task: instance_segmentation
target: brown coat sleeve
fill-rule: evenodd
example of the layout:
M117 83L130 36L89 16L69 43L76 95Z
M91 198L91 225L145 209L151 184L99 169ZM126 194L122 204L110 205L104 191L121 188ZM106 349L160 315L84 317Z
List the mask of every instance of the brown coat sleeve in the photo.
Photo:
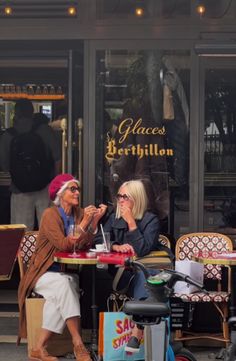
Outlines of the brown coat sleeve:
M45 210L43 214L40 226L39 235L39 241L37 245L36 252L39 252L39 249L45 246L45 242L50 243L51 247L55 247L55 251L67 251L71 249L70 243L65 235L64 230L64 226L63 221L57 208L58 207L53 207Z
M40 240L46 239L49 242L54 245L57 251L72 251L72 246L67 238L64 233L64 227L63 222L57 208L53 207L46 210L43 215L40 229L39 236ZM85 248L92 243L94 236L89 231L80 234L78 242L78 248L81 249ZM83 216L83 210L80 210L81 215L76 216L76 223L80 224Z

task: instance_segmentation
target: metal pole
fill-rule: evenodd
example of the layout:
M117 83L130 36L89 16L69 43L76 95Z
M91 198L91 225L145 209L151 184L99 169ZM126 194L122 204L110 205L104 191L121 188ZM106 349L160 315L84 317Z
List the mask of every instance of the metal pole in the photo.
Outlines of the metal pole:
M78 179L80 180L81 190L82 190L82 175L83 151L83 120L82 118L78 118L77 124L78 130ZM81 192L81 193L82 194L84 192Z
M67 134L66 135L67 129L67 120L68 119L64 118L61 120L62 138L62 173L65 173L67 168Z
M98 308L96 304L96 266L92 266L92 303L91 307L92 311L92 325L91 344L91 348L93 351L97 351L97 350L98 344L97 346L98 338L98 332L97 334L98 326Z
M68 114L67 135L68 142L67 149L67 171L72 174L72 152L73 146L72 141L73 143L72 134L72 107L73 77L73 51L69 49L68 68Z

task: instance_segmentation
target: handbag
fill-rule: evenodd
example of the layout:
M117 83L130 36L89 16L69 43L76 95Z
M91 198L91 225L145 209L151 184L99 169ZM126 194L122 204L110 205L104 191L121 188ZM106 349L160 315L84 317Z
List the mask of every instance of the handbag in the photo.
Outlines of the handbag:
M143 341L141 341L140 352L132 354L127 354L124 349L130 337L133 326L134 328L134 323L131 317L122 312L100 312L99 317L99 332L98 353L99 357L104 359L102 361L118 361L122 360L126 361L144 360L144 348Z
M123 309L125 302L131 300L131 298L129 297L124 293L119 292L114 290L109 296L107 299L107 308L108 312L121 312Z

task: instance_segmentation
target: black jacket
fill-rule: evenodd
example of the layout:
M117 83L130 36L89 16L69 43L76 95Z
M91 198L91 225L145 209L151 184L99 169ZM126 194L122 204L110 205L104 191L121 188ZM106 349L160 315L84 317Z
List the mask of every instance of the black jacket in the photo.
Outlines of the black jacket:
M141 257L146 255L151 252L149 251L161 249L160 244L158 240L159 236L159 221L157 216L153 213L147 211L141 220L136 220L137 229L130 231L128 230L128 226L123 218L116 219L113 212L104 223L103 226L104 232L110 232L111 244L120 244L120 245L128 243L133 247L137 256ZM103 241L101 232L99 231L95 238L95 243L102 243Z

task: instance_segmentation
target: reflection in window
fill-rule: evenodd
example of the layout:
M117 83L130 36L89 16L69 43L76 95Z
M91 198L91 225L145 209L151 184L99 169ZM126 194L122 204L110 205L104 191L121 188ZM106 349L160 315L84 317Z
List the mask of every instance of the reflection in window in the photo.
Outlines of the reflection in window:
M208 172L216 172L220 171L223 173L236 172L236 108L235 101L236 87L235 87L232 75L232 70L223 69L221 70L216 70L212 69L207 71L206 77L206 103L205 126L205 142L206 146L205 155L205 170Z
M98 52L97 59L96 125L97 142L96 161L98 179L96 193L96 202L113 202L117 190L124 181L137 178L145 179L146 183L154 190L153 206L158 213L163 226L163 231L170 231L170 218L175 222L179 222L178 217L173 220L175 208L178 203L178 211L182 218L181 226L188 224L188 207L189 145L189 52L167 52L156 50L131 52L127 51L114 51L108 50Z
M235 101L236 95L236 86L234 81L236 72L229 60L229 64L218 68L210 68L206 70L205 97L205 131L204 135L205 145L205 149L204 206L204 226L205 230L211 230L225 232L221 227L236 227L236 157L236 105Z

